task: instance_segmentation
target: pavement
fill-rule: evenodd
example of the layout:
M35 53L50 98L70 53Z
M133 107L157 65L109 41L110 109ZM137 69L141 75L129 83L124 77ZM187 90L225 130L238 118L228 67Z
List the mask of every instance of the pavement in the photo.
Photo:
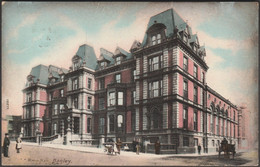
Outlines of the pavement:
M27 142L23 142L23 145L29 145L39 147L45 147L58 149L71 150L82 152L92 153L103 154L107 154L104 152L104 148L98 148L90 146L81 146L67 145L57 144L43 143L40 145L37 143ZM218 153L201 153L200 155L196 153L178 154L160 154L160 155L149 153L144 153L140 152L138 156L135 152L129 151L125 151L121 150L120 155L135 156L151 157L151 156L164 158L165 157L170 157L168 156L175 157L198 157L207 156L218 155Z

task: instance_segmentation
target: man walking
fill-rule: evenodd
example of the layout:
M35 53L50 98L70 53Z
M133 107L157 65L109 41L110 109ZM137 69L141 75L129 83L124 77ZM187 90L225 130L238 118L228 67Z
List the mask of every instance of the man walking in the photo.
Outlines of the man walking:
M20 149L22 149L22 141L20 137L21 136L19 136L16 141L16 147L17 153L20 153Z
M198 153L200 156L201 148L200 143L198 146Z
M9 157L8 153L9 149L10 141L8 137L8 133L5 134L5 135L3 147L4 157Z

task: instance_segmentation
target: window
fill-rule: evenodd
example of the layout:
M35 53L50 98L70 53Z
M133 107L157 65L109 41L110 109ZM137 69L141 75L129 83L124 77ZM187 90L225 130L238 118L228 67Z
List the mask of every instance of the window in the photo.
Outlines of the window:
M100 65L100 69L104 69L106 66L106 62L101 62Z
M188 81L184 80L183 90L183 94L184 98L188 99Z
M210 121L211 127L210 125L211 129L211 132L214 133L213 119L213 113L214 109L211 105L211 110Z
M219 135L219 119L217 115L216 120L216 135Z
M79 117L74 117L74 134L79 134Z
M92 97L88 97L87 109L91 109Z
M109 95L109 106L111 106L115 105L115 92L110 92Z
M230 121L230 131L229 129L230 133L230 138L232 135L232 129L231 131L232 125Z
M158 81L154 81L149 83L149 89L148 87L149 91L149 96L150 98L157 97L161 95L162 95L162 80Z
M203 71L202 76L202 81L204 85L205 82L205 73Z
M115 65L117 65L121 64L121 57L119 56L115 58L117 59L116 60Z
M121 83L121 74L116 74L115 80L116 78L116 83Z
M99 110L105 109L105 102L104 98L99 98Z
M61 82L65 81L64 80L64 75L61 75Z
M123 116L122 115L118 115L117 118L117 127L122 130L124 129L122 129L123 127Z
M110 115L109 118L109 132L114 132L114 121L115 123L114 119L114 115Z
M92 130L91 123L91 118L87 118L87 133L91 133L91 128Z
M30 102L32 101L32 93L27 93L27 100L25 101Z
M233 126L233 136L235 139L235 131L236 133L235 123Z
M58 111L58 105L56 103L54 106L54 110L53 115L57 115Z
M118 92L118 105L123 105L123 92Z
M88 89L92 90L90 89L92 89L92 79L90 78L88 78Z
M55 122L53 125L53 135L57 134L57 124Z
M102 134L104 133L104 131L105 119L103 118L99 118L99 133Z
M135 111L132 111L131 114L131 128L132 132L134 132L136 127L136 116Z
M53 98L53 92L50 92L49 95L49 100L50 102Z
M132 75L132 80L133 82L136 78L136 70L133 70Z
M197 131L198 131L198 115L197 111L194 111L194 130Z
M60 109L60 113L63 113L65 111L64 104L60 104L59 109Z
M74 70L78 69L79 65L78 62L74 62L73 64L74 68Z
M163 68L163 57L161 54L160 56L156 56L151 58L149 58L149 71L153 71L157 70L161 68Z
M189 147L189 138L187 137L183 137L183 144L184 148L185 146Z
M212 141L212 145L214 148L215 144L215 141L213 139Z
M198 146L198 139L196 138L194 138L194 146Z
M233 120L236 121L235 118L235 111L233 111Z
M100 78L99 81L99 88L100 90L105 88L105 78Z
M221 124L221 135L224 136L224 119L222 119Z
M73 97L72 101L73 99L72 103L74 108L77 109L78 109L78 97Z
M60 97L64 97L64 89L60 89Z
M131 102L132 100L132 104L136 104L136 91L133 91L132 94L132 99Z
M226 119L225 128L226 126L225 136L228 136L228 126L227 121Z
M188 58L184 56L183 63L183 69L186 71L188 71Z
M77 78L73 80L73 86L72 90L74 90L78 89L78 78Z
M161 43L161 34L156 34L158 35L153 35L152 38L152 45L155 45Z
M187 130L188 126L188 108L186 107L184 107L183 112L183 128L186 128Z
M198 69L197 65L194 64L194 77L197 78L198 78Z
M198 101L198 89L195 85L194 90L194 102L197 103Z

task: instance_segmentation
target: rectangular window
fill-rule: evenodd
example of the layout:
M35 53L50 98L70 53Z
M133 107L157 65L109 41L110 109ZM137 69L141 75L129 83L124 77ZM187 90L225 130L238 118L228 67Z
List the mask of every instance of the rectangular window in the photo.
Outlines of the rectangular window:
M104 118L99 118L99 134L104 134L104 130L105 120Z
M104 98L99 98L99 110L105 109L105 102Z
M106 65L106 63L105 62L101 62L100 65L100 69L104 69Z
M88 97L88 100L87 109L91 109L92 97Z
M219 119L217 115L216 120L216 135L219 135Z
M195 85L194 90L194 102L197 103L198 103L198 89Z
M228 136L228 128L227 119L225 125L226 127L225 136Z
M197 78L198 78L198 69L197 65L194 64L194 77Z
M105 87L105 78L100 78L99 81L99 90L106 88Z
M116 74L115 79L116 79L116 83L121 83L121 74Z
M79 121L79 117L75 117L73 118L74 120L74 134L79 134L79 124L80 126Z
M109 106L111 106L115 105L115 92L110 92L109 95Z
M61 75L61 82L65 81L64 80L64 75Z
M91 128L92 130L91 123L91 118L87 118L87 133L91 133Z
M118 92L118 105L123 105L123 92Z
M132 101L131 99L132 103L132 104L136 104L136 91L132 91Z
M205 82L205 73L203 71L202 76L202 81L204 85Z
M194 146L198 146L198 139L196 138L194 138Z
M188 58L184 56L183 59L183 69L186 71L188 71Z
M159 56L153 57L149 59L149 71L153 71L157 70L161 68L163 68L163 55L161 55Z
M186 107L184 107L183 112L183 128L187 129L188 127L188 108Z
M132 111L131 114L131 128L132 132L134 132L136 127L136 116L135 111Z
M188 99L188 81L184 80L183 90L183 94L184 98Z
M64 113L65 110L64 105L65 104L60 104L59 109L60 109L60 113Z
M221 124L221 135L224 136L224 119L222 119Z
M189 147L189 137L183 137L183 146L186 147L184 146Z
M55 122L53 125L53 135L57 134L57 124Z
M235 127L235 123L233 126L233 136L235 139L235 134L236 130Z
M60 89L60 97L64 97L64 89Z
M233 120L236 121L235 118L235 111L233 111Z
M27 102L31 102L32 100L32 93L27 93Z
M74 68L74 70L78 69L78 62L74 62L73 64Z
M162 94L162 90L163 92L162 87L162 80L158 81L154 81L149 83L149 88L148 86L149 92L149 96L150 98L157 97L161 96Z
M197 131L198 131L198 115L197 111L194 111L194 130Z
M121 64L121 57L119 56L120 57L116 57L116 63L114 64L118 65Z
M132 73L132 81L135 81L136 77L136 70L133 70Z
M115 121L114 120L114 115L110 115L109 118L109 132L114 132Z
M54 106L54 110L53 114L56 115L57 115L58 111L58 105L56 103Z
M92 79L90 78L88 78L88 87L87 85L88 89L90 89L91 91L92 87Z
M50 92L49 95L49 101L52 101L53 97L53 92Z
M73 89L71 90L75 90L78 89L78 78L77 78L73 80Z
M77 109L78 109L78 97L73 97L72 101L73 99L72 103L74 108Z

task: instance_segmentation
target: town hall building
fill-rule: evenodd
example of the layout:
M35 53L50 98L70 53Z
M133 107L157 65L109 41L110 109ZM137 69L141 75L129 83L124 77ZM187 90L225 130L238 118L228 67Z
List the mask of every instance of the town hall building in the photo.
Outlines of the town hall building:
M97 140L101 144L109 139L115 140L119 138L124 142L131 142L136 138L141 142L148 141L153 144L158 139L161 143L163 148L171 148L181 153L194 153L199 143L205 152L215 152L224 136L231 143L236 144L238 136L238 108L228 100L208 86L206 78L208 67L205 61L206 52L205 47L200 44L197 35L192 33L192 29L172 8L150 18L142 42L134 41L128 52L118 46L114 52L101 48L98 60L93 48L87 44L81 45L71 61L72 65L69 69L60 68L52 65L47 66L41 65L32 68L31 72L27 77L27 83L23 91L24 96L23 115L23 138L34 138L39 132L45 137L60 136L65 138L68 130L73 134L69 142L80 141L92 141Z

